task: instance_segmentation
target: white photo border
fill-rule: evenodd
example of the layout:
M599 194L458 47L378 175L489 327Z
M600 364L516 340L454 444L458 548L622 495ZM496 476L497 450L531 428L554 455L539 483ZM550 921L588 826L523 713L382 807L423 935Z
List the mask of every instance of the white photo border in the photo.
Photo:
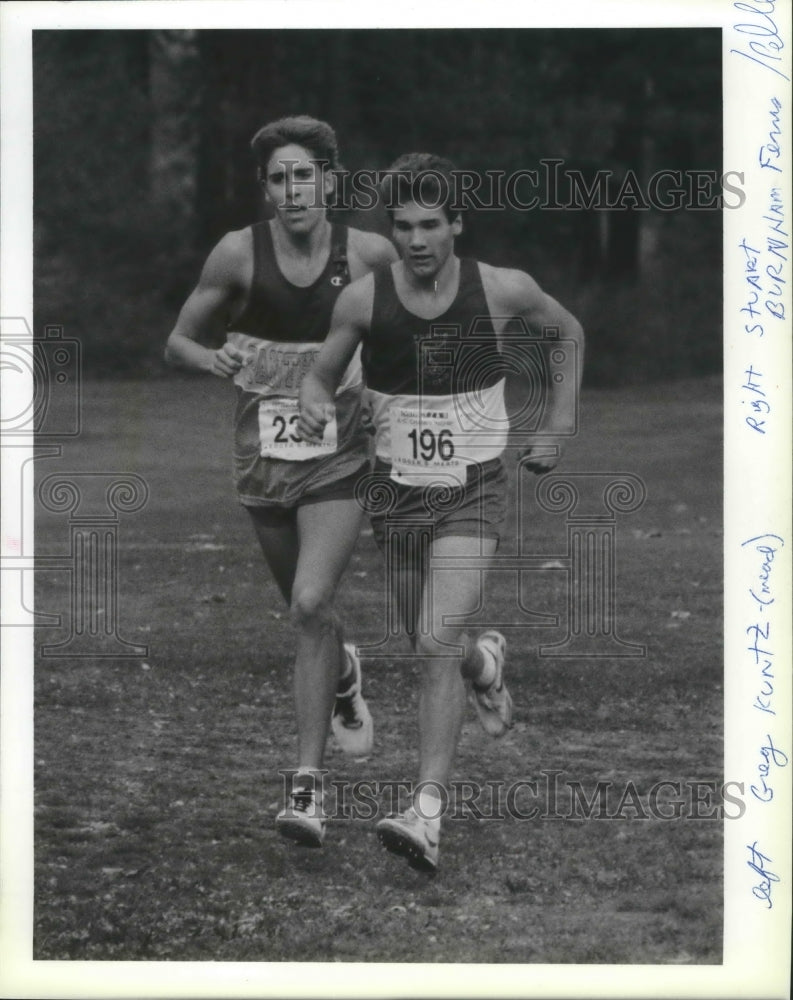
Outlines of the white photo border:
M724 169L744 174L745 204L724 214L725 604L725 777L745 782L747 807L744 817L725 823L724 866L725 902L724 960L722 966L638 966L459 965L165 962L38 962L32 960L32 876L33 860L32 637L21 629L2 629L0 875L0 995L23 997L304 997L309 982L316 996L359 996L648 997L789 997L791 902L791 768L778 774L773 803L749 795L768 735L789 756L791 751L791 466L791 305L789 256L784 269L786 321L773 324L762 339L747 332L744 321L746 253L740 242L764 239L770 187L777 186L790 197L791 135L783 134L777 174L763 164L761 150L768 141L769 108L779 100L786 131L791 117L791 8L771 0L667 2L525 2L501 9L489 4L432 2L401 6L330 0L223 0L142 2L4 3L0 9L0 64L2 68L2 275L0 316L32 319L32 31L36 29L192 27L196 28L491 27L721 27L723 35ZM770 722L751 708L758 676L747 667L747 629L757 617L751 590L757 567L755 540L771 535L781 539L774 569L774 622L777 713ZM766 849L780 880L772 911L756 905L746 855L751 843ZM762 432L746 422L746 368L768 374L765 384L773 399L773 417ZM20 484L4 482L3 542L17 512L12 505ZM17 377L13 392L32 392ZM790 201L784 229L790 233Z

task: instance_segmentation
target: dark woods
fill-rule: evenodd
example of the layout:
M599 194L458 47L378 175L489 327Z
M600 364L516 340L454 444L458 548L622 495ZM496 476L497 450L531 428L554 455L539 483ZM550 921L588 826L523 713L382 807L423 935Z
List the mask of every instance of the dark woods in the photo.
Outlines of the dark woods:
M344 165L350 171L383 169L401 152L417 149L439 152L484 179L460 250L491 263L525 268L581 318L589 338L587 381L596 384L709 374L721 371L721 204L738 205L740 194L722 192L721 177L731 166L721 162L721 38L713 29L491 30L49 31L34 34L35 329L54 323L83 341L86 370L103 374L160 374L162 344L207 252L223 232L252 222L261 212L249 140L261 123L284 114L304 112L329 120L338 131ZM338 209L352 224L388 232L384 212Z

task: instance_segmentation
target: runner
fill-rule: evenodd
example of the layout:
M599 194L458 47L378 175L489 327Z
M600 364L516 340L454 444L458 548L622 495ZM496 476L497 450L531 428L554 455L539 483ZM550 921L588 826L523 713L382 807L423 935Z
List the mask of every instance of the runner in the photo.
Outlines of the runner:
M320 772L330 723L342 750L365 755L372 747L372 719L361 693L360 666L354 647L346 643L332 607L336 589L358 536L362 510L354 498L355 482L370 466L370 437L361 421L361 369L359 356L350 355L335 394L328 397L324 438L310 445L296 435L298 386L315 358L327 332L334 303L345 284L398 257L386 238L328 221L326 207L339 163L336 136L330 126L304 115L266 124L252 140L260 181L273 218L225 235L210 253L197 286L184 304L165 350L168 362L233 380L236 386L234 473L240 501L248 511L266 561L290 609L297 634L294 687L298 742L297 769L288 803L276 818L276 827L285 836L309 846L322 846L325 820L317 806L321 796Z
M505 640L498 632L488 631L475 640L451 620L469 615L481 605L482 575L480 567L466 569L465 557L494 555L505 510L506 475L501 458L508 432L503 375L498 366L499 336L508 320L521 317L535 336L551 325L583 349L583 333L577 320L522 271L502 269L455 256L454 245L462 230L462 217L449 207L454 196L454 168L450 162L429 154L406 154L388 169L385 194L400 260L348 286L336 303L330 332L310 374L302 382L299 432L307 442L319 441L327 422L326 411L346 368L362 343L364 372L376 426L375 480L391 495L387 510L371 515L375 537L390 562L389 582L423 672L419 702L419 773L410 808L377 824L382 844L420 870L436 870L441 816L464 714L466 686L470 686L481 723L492 736L504 735L511 723L512 701L503 680ZM542 426L543 444L530 449L528 467L539 474L553 468L561 455L571 396L550 379ZM432 536L426 552L415 545L415 525L432 514ZM461 568L427 573L432 558L459 558Z

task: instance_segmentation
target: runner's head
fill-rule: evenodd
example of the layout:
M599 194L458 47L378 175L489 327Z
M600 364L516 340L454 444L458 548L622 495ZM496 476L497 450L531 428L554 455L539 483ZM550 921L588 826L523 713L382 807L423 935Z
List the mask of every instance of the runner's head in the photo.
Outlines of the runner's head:
M340 168L336 134L329 124L307 116L295 116L280 119L264 126L254 136L251 145L257 159L259 180L278 220L290 231L297 233L312 229L325 214L325 210L334 187L334 171Z
M407 153L399 157L383 174L380 189L386 209L393 222L395 210L408 202L412 202L424 208L442 209L450 222L460 214L459 209L451 210L455 200L455 167L448 159L429 153Z
M453 211L451 207L454 201L454 168L450 161L432 154L412 153L401 156L386 172L380 188L392 224L392 236L407 269L422 282L432 280L453 253L455 239L462 232L462 219L459 211Z

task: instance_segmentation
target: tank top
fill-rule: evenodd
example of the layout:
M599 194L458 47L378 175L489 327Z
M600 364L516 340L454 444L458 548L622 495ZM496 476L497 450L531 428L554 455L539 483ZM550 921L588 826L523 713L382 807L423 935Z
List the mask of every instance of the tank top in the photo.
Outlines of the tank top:
M332 223L330 255L323 271L311 285L304 287L294 285L285 278L278 265L269 222L252 225L254 268L248 303L242 315L233 324L234 330L267 340L283 343L323 342L329 329L332 310L341 288L350 282L347 254L348 227L337 223Z
M340 291L350 280L347 256L348 228L342 224L332 223L330 252L326 265L316 280L304 288L287 281L277 262L269 222L252 225L253 273L247 306L229 329L228 338L250 358L234 379L237 390L234 461L236 485L242 502L248 505L289 505L299 502L300 498L356 471L368 460L368 438L360 422L362 379L359 353L351 360L336 394L336 416L327 429L322 445L307 444L296 435L299 389L306 372L311 368L329 331L333 308Z
M398 297L391 267L375 271L371 329L363 338L362 363L376 430L376 456L391 465L391 478L406 485L425 485L430 477L434 483L446 475L453 484L464 483L466 466L498 458L506 445L509 424L504 402L504 372L498 340L486 298L477 260L461 259L457 294L441 316L426 320L408 311Z

